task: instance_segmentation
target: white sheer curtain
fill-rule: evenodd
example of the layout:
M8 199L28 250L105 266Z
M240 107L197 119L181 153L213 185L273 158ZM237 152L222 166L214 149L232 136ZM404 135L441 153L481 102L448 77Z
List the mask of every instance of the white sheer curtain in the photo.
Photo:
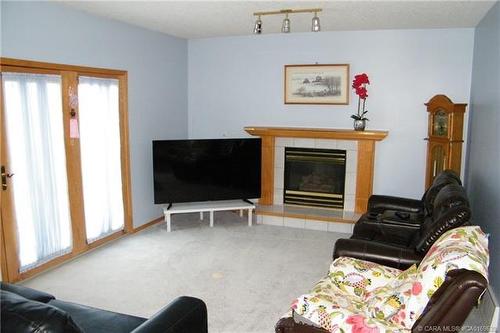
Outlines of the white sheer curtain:
M78 93L79 97L80 143L81 153L84 205L87 239L89 243L106 236L118 230L123 229L124 223L124 214L122 188L121 167L119 113L119 93L118 80L89 77L79 77Z
M2 79L4 94L6 130L9 156L9 172L14 173L10 183L14 201L14 211L17 228L21 271L25 271L56 257L71 251L72 242L67 181L61 95L61 76L11 73L2 73Z

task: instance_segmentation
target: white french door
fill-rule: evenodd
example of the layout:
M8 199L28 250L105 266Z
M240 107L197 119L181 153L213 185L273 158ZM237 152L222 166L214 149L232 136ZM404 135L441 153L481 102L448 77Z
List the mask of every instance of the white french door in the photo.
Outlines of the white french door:
M2 66L0 92L0 164L1 168L0 213L0 257L2 261L2 276L5 281L16 281L30 276L132 230L126 106L126 72L120 71L52 64L0 58Z
M16 219L19 249L20 272L22 272L56 257L71 251L72 243L64 141L61 89L61 77L57 75L45 75L14 73L3 73L2 78L4 97L4 103L9 166L9 170L15 170L10 183L14 205L14 214Z

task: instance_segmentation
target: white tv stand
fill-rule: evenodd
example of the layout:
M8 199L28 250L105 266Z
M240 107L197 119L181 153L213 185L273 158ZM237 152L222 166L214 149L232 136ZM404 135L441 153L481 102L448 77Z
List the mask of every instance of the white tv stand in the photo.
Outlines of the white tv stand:
M248 214L248 226L252 226L252 212L255 208L255 205L249 201L239 200L233 200L229 201L215 201L203 202L181 203L169 205L163 207L164 219L167 224L167 232L171 232L171 214L199 212L200 214L200 220L203 220L203 212L209 212L210 218L210 227L213 227L214 223L214 212L219 211L240 210L240 216L243 216L243 210L247 210Z

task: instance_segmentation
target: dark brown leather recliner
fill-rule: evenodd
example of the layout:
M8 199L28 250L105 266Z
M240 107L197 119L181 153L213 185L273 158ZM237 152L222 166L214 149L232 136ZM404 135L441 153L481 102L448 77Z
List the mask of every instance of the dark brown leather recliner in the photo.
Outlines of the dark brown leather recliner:
M474 306L477 304L480 297L487 287L487 281L482 275L474 271L460 269L449 271L444 282L432 296L423 313L416 321L411 330L412 333L431 332L459 332L462 325ZM292 318L282 318L275 326L275 333L327 333L328 331L322 328L315 327L302 323L298 323Z
M453 170L445 170L436 176L432 184L425 192L420 200L400 197L381 195L374 195L370 196L367 207L367 213L373 216L383 213L387 210L409 213L416 217L422 217L431 214L433 209L434 201L441 188L451 183L455 184L462 185L460 178Z
M398 211L387 210L383 213L373 216L365 213L355 225L352 237L348 239L340 239L336 242L333 255L334 259L341 256L351 257L374 262L387 266L403 269L420 262L434 242L447 230L467 224L472 216L469 204L464 188L457 184L452 183L445 186L439 191L433 203L432 213L421 219L412 219L406 216L401 216Z

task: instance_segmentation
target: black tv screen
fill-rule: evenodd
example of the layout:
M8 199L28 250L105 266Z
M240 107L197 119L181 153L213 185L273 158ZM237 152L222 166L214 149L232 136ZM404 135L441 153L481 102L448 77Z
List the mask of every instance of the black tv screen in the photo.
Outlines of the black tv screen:
M243 139L214 139L192 140L153 140L154 204L165 204L187 202L259 198L261 194L261 139L248 138Z

